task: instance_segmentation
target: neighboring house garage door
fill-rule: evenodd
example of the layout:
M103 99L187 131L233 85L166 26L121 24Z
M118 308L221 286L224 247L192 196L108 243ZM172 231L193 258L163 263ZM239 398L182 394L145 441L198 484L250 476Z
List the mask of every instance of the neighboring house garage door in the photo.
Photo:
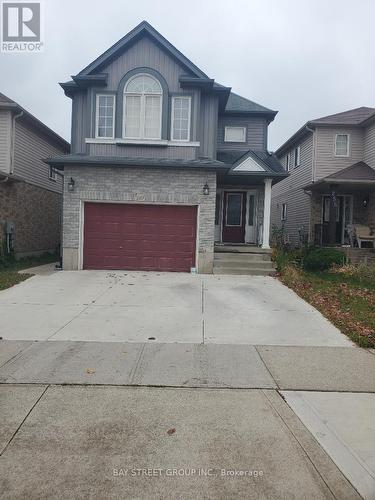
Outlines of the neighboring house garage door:
M84 220L84 234L83 265L84 269L115 269L165 271L181 271L190 272L191 268L195 267L196 227L197 211L196 207L186 206L127 204L85 203Z

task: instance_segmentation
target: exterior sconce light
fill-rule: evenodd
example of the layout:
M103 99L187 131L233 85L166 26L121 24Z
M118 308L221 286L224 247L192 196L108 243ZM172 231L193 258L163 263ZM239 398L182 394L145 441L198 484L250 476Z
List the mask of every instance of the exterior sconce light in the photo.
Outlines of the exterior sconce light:
M75 187L75 182L73 178L71 177L67 185L68 189L69 192L73 192Z
M209 195L209 187L207 183L207 181L203 188L203 194L205 195Z
M369 203L369 197L367 196L363 198L363 207L366 208L367 208L367 207Z

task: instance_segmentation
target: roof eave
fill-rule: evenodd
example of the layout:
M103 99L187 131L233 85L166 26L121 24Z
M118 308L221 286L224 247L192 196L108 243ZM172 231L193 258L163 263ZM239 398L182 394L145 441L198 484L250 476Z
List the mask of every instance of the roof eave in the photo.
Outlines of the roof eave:
M314 128L314 124L311 122L307 122L299 129L286 141L275 151L275 155L278 157L288 150L293 144L303 137L304 137L310 133L312 133L312 129Z

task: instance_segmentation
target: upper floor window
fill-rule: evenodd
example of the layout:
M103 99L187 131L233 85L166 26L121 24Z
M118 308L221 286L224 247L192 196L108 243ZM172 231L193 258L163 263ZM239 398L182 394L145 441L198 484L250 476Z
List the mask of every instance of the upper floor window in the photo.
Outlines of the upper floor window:
M186 96L181 97L172 97L172 110L171 139L174 141L190 141L190 126L191 104L191 98Z
M288 173L290 170L290 154L289 152L286 156L285 165L285 169Z
M246 142L246 127L225 126L224 141L227 142Z
M147 74L138 74L130 79L127 83L124 90L124 113L123 134L125 138L138 139L161 139L162 93L162 89L158 80Z
M106 94L100 95L100 94L96 96L96 129L95 134L96 138L114 138L114 121L115 115L114 111L115 107L115 95Z
M294 167L298 167L300 164L300 146L297 146L294 150Z
M349 135L347 134L336 134L335 141L335 156L338 156L345 157L349 156Z

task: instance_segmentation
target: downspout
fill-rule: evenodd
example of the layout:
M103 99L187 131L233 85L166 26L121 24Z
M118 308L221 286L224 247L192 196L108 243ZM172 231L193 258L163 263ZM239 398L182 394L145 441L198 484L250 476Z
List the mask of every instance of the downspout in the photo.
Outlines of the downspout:
M10 167L10 174L14 174L14 163L15 143L15 123L17 119L21 117L24 113L22 110L21 112L13 116L12 121L12 127L11 144L11 148Z

